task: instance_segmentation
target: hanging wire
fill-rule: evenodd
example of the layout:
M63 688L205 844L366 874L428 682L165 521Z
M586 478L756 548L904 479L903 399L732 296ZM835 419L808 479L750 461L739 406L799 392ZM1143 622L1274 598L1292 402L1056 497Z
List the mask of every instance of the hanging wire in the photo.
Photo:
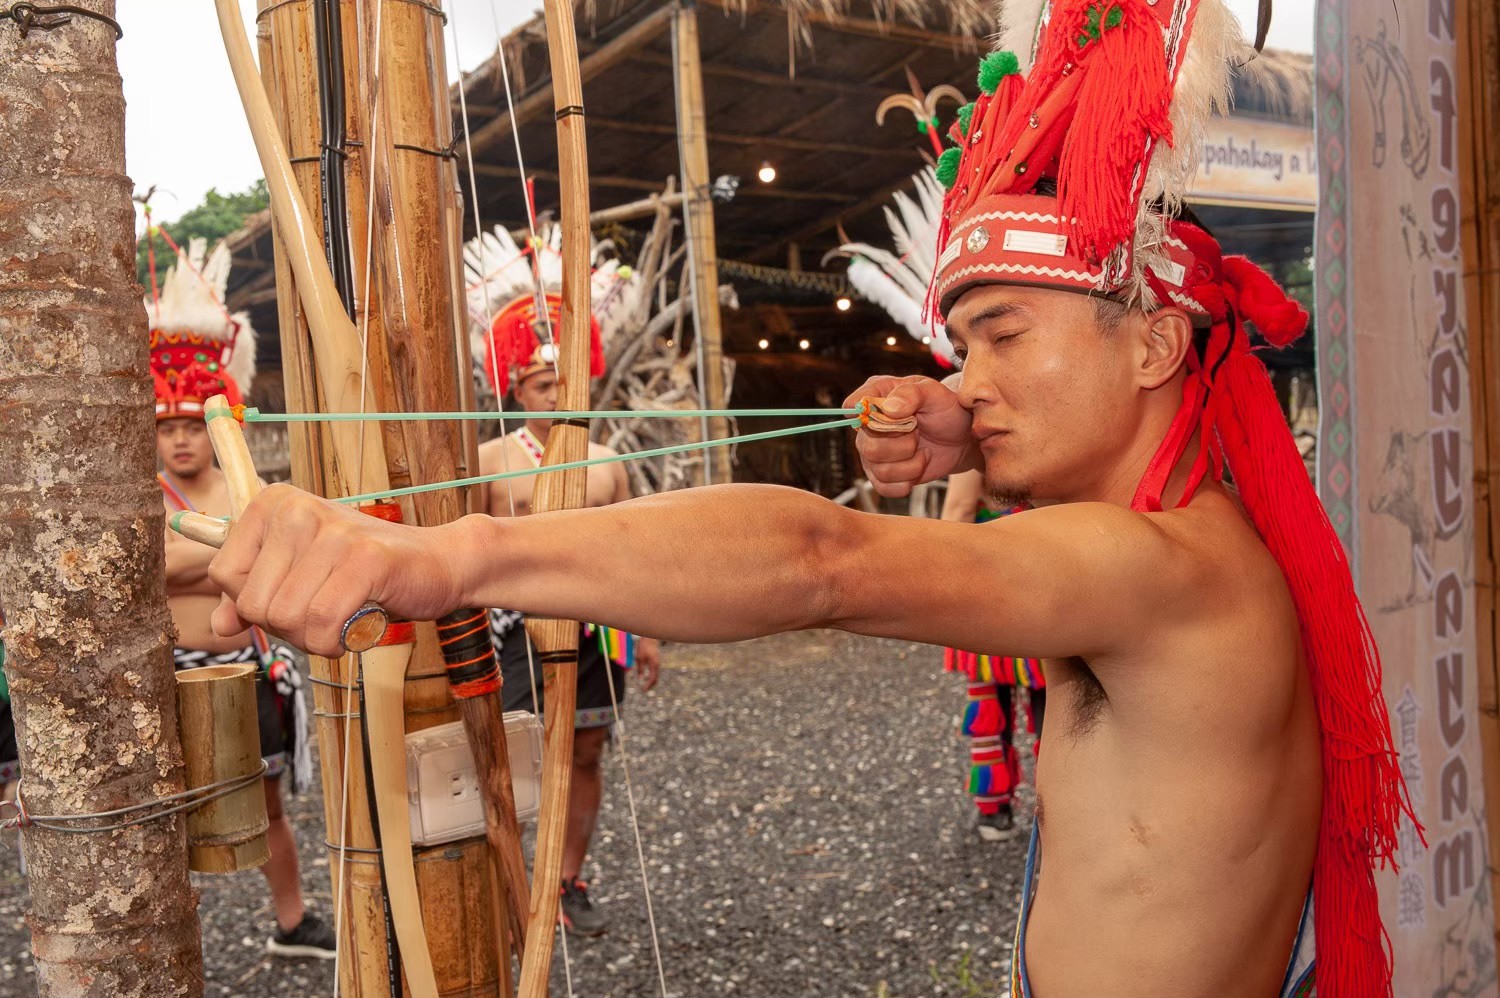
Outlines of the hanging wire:
M660 990L662 998L668 998L667 985L650 887L642 838L639 832L637 810L628 753L625 725L614 683L614 676L611 670L606 637L603 629L596 629L601 651L605 659L607 683L620 751L621 763L631 824L635 832L635 843L642 884L650 935Z
M366 412L369 396L369 330L372 277L375 178L373 167L380 117L378 113L382 64L380 47L385 0L376 0L372 44L366 51L373 53L371 78L368 138L364 160L367 186L363 314L360 323L360 413ZM342 751L339 823L341 841L347 840L350 791L349 761L351 757L353 723L345 721ZM345 676L344 709L348 711L357 683L362 685L362 656L345 656L343 662ZM347 893L347 852L341 849L339 859L339 891L335 915L336 938L341 938L344 903ZM364 455L366 443L366 427L362 422L358 430L357 467L352 474L357 490L363 491ZM334 998L338 998L341 985L339 965L343 947L336 947L334 989ZM387 913L387 937L391 935L388 898L382 877L382 895ZM372 828L378 837L378 821L372 809L370 817ZM368 742L368 732L361 718L362 741ZM362 303L355 302L352 307L357 311ZM363 755L369 759L368 745Z

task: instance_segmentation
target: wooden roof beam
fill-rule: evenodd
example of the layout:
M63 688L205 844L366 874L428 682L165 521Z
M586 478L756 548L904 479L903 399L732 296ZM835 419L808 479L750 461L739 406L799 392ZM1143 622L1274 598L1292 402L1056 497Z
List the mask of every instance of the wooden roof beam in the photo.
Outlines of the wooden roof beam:
M763 245L747 256L747 262L760 263L774 259L779 256L784 246L789 243L802 243L835 227L842 219L857 217L886 203L897 191L905 189L912 182L910 177L903 178L882 188L870 196L828 214L778 239L774 243Z
M764 136L710 131L707 137L710 143L748 147L761 147L812 152L832 152L863 156L894 157L910 160L913 156L910 149L889 148L797 138L778 134ZM677 132L675 125L657 124L593 117L588 120L593 127L639 134L676 138Z
M666 4L629 27L619 35L598 47L580 60L579 73L584 84L627 57L669 27L675 4ZM518 126L545 112L551 112L553 105L552 83L550 77L514 102L514 119ZM504 108L493 118L472 132L470 143L476 157L505 138L511 130L512 112Z
M950 51L981 52L980 40L966 38L959 35L887 21L881 21L843 16L830 16L811 11L799 15L803 21L838 32L883 40L903 42ZM703 6L714 8L736 17L741 16L741 5L745 12L753 15L786 16L785 8L779 4L750 0L698 0Z
M834 192L806 191L778 188L773 185L757 187L741 187L735 198L805 201L851 204L856 200L853 196ZM594 185L657 192L661 190L661 183L631 177L591 174L590 183ZM524 179L522 172L514 167L475 163L475 171L477 175L512 180ZM524 176L556 182L560 175L555 171L528 168Z
M703 76L777 88L818 90L836 96L849 95L871 99L876 103L890 92L887 88L845 80L833 80L803 75L792 77L785 74L743 68L736 66L710 62L703 65ZM673 65L671 57L649 50L641 50L625 56L629 61L641 64L669 68Z

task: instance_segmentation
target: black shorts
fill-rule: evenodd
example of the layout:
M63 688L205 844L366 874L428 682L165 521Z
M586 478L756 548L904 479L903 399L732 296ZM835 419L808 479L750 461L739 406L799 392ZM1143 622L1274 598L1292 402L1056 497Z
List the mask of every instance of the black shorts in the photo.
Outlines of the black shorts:
M623 707L625 698L625 670L607 659L600 647L597 631L586 625L580 627L576 710L574 728L609 727L615 722L615 706ZM537 697L545 701L542 670L536 648L527 637L521 616L510 611L491 610L491 628L499 653L503 687L502 699L504 710L527 710L541 716L541 711L533 707L531 667L534 662L536 670L535 683Z
M258 653L253 645L246 648L218 654L178 648L173 649L174 665L178 670L229 664L256 664L256 691L260 752L267 765L266 779L278 778L291 760L295 727L291 697L280 695L259 664ZM289 649L277 648L273 652L290 657Z

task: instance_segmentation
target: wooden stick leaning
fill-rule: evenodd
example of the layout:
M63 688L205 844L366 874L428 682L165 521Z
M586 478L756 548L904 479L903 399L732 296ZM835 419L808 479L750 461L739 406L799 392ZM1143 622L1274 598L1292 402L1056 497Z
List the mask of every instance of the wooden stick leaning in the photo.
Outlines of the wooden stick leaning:
M555 102L562 199L561 219L563 284L560 328L553 332L558 338L558 405L566 411L589 408L591 292L588 171L582 88L571 0L547 0L544 7ZM519 998L546 998L559 911L562 857L571 779L577 687L579 623L571 620L528 619L525 625L544 671L544 751L540 809L537 826L528 939L518 987ZM578 468L541 475L534 486L532 510L542 512L579 507L585 502L586 472ZM587 456L588 430L578 423L554 422L550 428L543 466L582 460Z

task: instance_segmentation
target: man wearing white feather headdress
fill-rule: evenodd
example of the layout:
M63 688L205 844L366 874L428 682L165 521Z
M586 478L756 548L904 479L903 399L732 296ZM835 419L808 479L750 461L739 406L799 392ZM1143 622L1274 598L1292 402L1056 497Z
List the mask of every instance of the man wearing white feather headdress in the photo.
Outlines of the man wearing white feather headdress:
M230 505L225 477L216 465L204 418L204 402L221 393L237 405L254 377L255 334L245 313L229 314L222 301L232 261L230 251L222 241L205 260L205 241L196 239L181 253L159 289L146 300L151 340L151 365L156 397L158 478L168 516L185 509L228 516ZM295 839L283 808L281 782L289 763L298 792L311 784L312 768L303 692L291 650L275 642L257 626L224 637L213 632L209 620L222 595L206 574L215 549L187 539L169 529L165 532L167 602L176 628L174 666L179 669L252 662L258 664L256 689L261 751L268 767L264 785L269 823L270 858L263 868L272 893L277 923L265 946L273 955L333 958L336 943L329 925L304 908Z
M246 513L213 568L234 599L215 619L226 630L301 596L299 569L327 576L309 596L328 605L288 625L317 649L337 650L342 623L368 599L413 619L430 619L459 606L501 603L551 617L597 619L668 638L719 642L818 626L958 647L997 648L1061 663L1048 677L1051 715L1037 774L1039 801L1014 952L1012 992L1020 998L1303 998L1390 997L1392 952L1382 923L1375 871L1394 861L1399 823L1415 821L1393 743L1377 651L1342 547L1319 503L1249 331L1282 348L1304 333L1308 315L1256 265L1225 253L1182 202L1206 118L1228 92L1230 66L1250 56L1224 0L1051 0L1038 21L1006 27L1023 52L996 52L982 64L979 101L961 109L937 175L948 188L930 305L943 316L963 370L955 386L924 378L871 378L847 403L878 402L858 440L869 478L889 497L959 470L981 470L991 494L1050 501L980 530L928 519L861 514L794 490L734 484L513 521L478 517L427 530L378 523L292 489L269 490ZM338 569L353 536L365 557L358 572Z
M555 230L548 228L526 248L518 247L503 228L485 234L465 247L471 325L482 338L475 355L482 356L489 385L498 401L510 393L522 412L555 412L561 300L556 291L562 275ZM605 915L591 899L582 872L602 802L603 786L602 754L614 721L614 712L625 699L625 672L632 669L643 692L655 687L661 652L657 641L587 624L580 630L573 763L561 885L563 919L570 931L583 936L599 935L606 927ZM532 695L542 695L532 670L537 657L518 612L491 609L491 629L500 655L504 709L537 711ZM540 465L552 420L528 417L519 429L480 446L480 469L483 476ZM633 293L632 272L612 260L594 270L590 374L595 378L605 373L600 313L607 317ZM622 463L587 467L585 506L600 507L631 499L631 485ZM484 504L491 517L525 516L530 513L534 477L487 484ZM590 441L589 459L614 456L612 448Z

